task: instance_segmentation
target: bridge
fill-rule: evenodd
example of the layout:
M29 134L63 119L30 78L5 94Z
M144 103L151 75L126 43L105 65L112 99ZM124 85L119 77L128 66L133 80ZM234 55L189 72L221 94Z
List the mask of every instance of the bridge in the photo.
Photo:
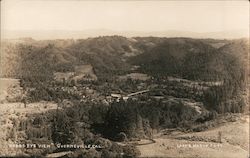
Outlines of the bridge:
M140 91L128 94L127 97L130 97L135 95L142 94L150 91L148 90L144 90Z

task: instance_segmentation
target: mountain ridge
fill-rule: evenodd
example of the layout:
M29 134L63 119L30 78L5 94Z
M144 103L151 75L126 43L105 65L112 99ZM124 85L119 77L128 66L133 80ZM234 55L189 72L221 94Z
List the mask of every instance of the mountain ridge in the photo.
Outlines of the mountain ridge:
M187 31L173 30L151 31L135 31L131 30L131 31L128 30L120 31L104 29L93 29L91 30L3 30L2 33L2 39L8 39L28 37L32 37L39 40L52 39L77 39L93 37L102 36L111 36L116 35L128 37L144 37L148 36L163 37L179 37L200 38L205 38L226 39L249 38L249 30L230 30L211 32L197 32Z

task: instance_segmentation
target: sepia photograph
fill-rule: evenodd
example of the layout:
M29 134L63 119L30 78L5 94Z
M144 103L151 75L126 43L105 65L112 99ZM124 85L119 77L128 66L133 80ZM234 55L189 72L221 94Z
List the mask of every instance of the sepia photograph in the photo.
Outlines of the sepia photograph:
M0 127L0 157L62 158L249 158L249 90L250 86L249 81L249 49L250 5L248 0L121 0L0 0Z

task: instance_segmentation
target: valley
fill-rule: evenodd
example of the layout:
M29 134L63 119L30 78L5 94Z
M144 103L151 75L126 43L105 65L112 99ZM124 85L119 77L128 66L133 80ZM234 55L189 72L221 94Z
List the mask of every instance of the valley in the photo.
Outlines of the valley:
M248 79L249 75L248 60L249 43L247 39L225 40L181 38L137 37L129 38L118 36L101 36L93 38L74 40L47 40L21 39L13 41L6 40L2 42L2 54L1 63L4 67L1 73L0 110L1 114L0 121L0 137L1 143L0 156L75 157L148 157L179 157L247 157L249 153L249 91ZM27 144L37 144L49 145L49 148L28 148ZM85 148L58 148L57 144L64 145L81 145ZM24 148L17 148L9 147L10 144L24 144ZM102 148L88 148L92 145Z

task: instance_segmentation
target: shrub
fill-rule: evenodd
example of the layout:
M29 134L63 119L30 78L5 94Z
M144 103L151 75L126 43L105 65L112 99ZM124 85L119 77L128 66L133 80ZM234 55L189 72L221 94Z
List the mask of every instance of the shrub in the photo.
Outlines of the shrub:
M131 145L128 145L123 147L124 158L134 158L138 157L141 153L140 152L135 146Z

